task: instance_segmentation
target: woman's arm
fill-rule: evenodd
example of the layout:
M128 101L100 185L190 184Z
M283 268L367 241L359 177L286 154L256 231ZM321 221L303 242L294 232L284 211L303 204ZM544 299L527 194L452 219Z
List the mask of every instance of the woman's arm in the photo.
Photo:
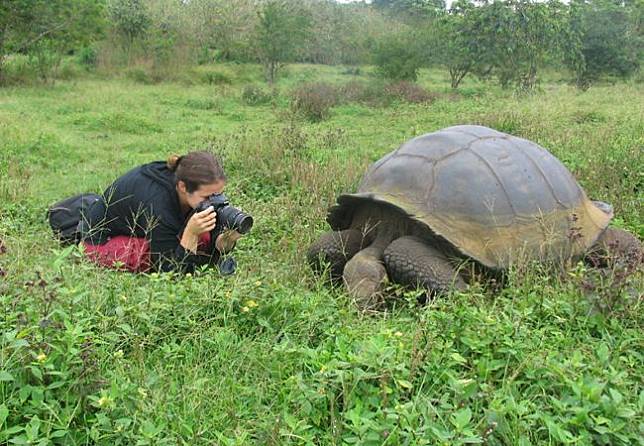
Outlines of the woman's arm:
M179 270L185 272L191 272L198 266L210 263L212 256L197 254L197 250L200 234L210 231L216 226L216 213L210 208L200 213L195 213L187 223L180 238L174 229L160 222L149 233L150 245L154 263L159 271L168 271Z
M216 213L212 206L201 212L193 214L186 225L179 244L185 249L193 253L197 252L199 237L204 233L212 231L216 225Z

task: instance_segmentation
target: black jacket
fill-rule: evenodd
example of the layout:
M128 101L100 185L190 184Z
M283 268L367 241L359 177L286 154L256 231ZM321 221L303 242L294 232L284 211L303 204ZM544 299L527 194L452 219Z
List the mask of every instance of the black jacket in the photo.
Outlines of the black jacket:
M89 210L82 232L85 240L93 244L104 244L110 237L121 235L133 237L146 238L149 242L154 267L160 271L181 270L185 272L193 271L197 266L218 262L219 254L213 247L217 232L211 233L211 245L206 251L213 254L192 254L180 245L180 238L188 218L191 214L186 215L182 212L177 194L174 173L168 169L165 162L153 162L133 169L119 178L103 192L104 202L99 202Z

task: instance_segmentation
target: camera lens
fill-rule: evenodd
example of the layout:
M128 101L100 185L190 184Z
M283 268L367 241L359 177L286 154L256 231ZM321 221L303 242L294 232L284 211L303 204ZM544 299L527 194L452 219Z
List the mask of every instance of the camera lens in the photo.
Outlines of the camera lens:
M244 234L250 231L254 223L253 218L249 215L240 212L240 213L236 219L234 227L240 234Z
M253 218L249 215L232 206L229 205L219 209L218 214L218 218L224 225L226 227L237 230L241 234L245 234L252 228L253 222Z

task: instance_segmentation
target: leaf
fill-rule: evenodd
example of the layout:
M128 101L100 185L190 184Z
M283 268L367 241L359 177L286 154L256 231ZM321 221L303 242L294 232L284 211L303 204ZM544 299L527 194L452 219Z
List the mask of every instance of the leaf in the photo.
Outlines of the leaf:
M450 355L451 358L458 363L463 364L467 363L467 361L463 356L456 352Z
M50 438L59 438L64 436L67 435L68 431L66 430L55 430L50 436Z
M31 366L29 368L33 374L38 380L42 381L42 371L37 367Z
M629 408L623 407L617 409L617 416L621 417L622 418L631 418L636 416L636 412Z
M12 439L8 441L13 444L20 445L26 445L31 444L25 435L20 435L20 436L12 438Z
M0 426L2 426L7 418L9 413L8 409L4 403L0 405Z
M603 363L607 363L609 361L610 355L609 349L607 345L605 343L601 343L599 347L597 349L597 356L599 360Z
M623 399L623 397L617 390L613 389L609 389L609 391L614 402L618 405L622 403Z
M24 403L29 397L31 393L32 389L32 387L27 385L20 388L19 392L19 396L20 400Z
M14 381L14 377L9 373L5 371L0 371L0 381Z
M23 339L17 339L15 340L9 344L9 348L16 349L18 349L22 347L27 347L29 346L29 342Z
M460 410L452 415L452 424L458 429L456 430L462 431L469 423L472 417L472 413L470 409L466 407Z
M6 437L22 431L24 430L23 426L13 426L1 432L0 431L0 436L2 436Z

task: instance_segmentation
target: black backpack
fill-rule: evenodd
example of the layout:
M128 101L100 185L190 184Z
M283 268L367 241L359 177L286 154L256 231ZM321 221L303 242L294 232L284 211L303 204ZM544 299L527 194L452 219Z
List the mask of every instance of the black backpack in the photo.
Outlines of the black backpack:
M76 243L80 242L82 234L81 228L84 216L91 206L103 199L100 195L92 193L83 193L66 199L56 203L49 208L47 212L49 223L55 235L62 243L67 244Z

